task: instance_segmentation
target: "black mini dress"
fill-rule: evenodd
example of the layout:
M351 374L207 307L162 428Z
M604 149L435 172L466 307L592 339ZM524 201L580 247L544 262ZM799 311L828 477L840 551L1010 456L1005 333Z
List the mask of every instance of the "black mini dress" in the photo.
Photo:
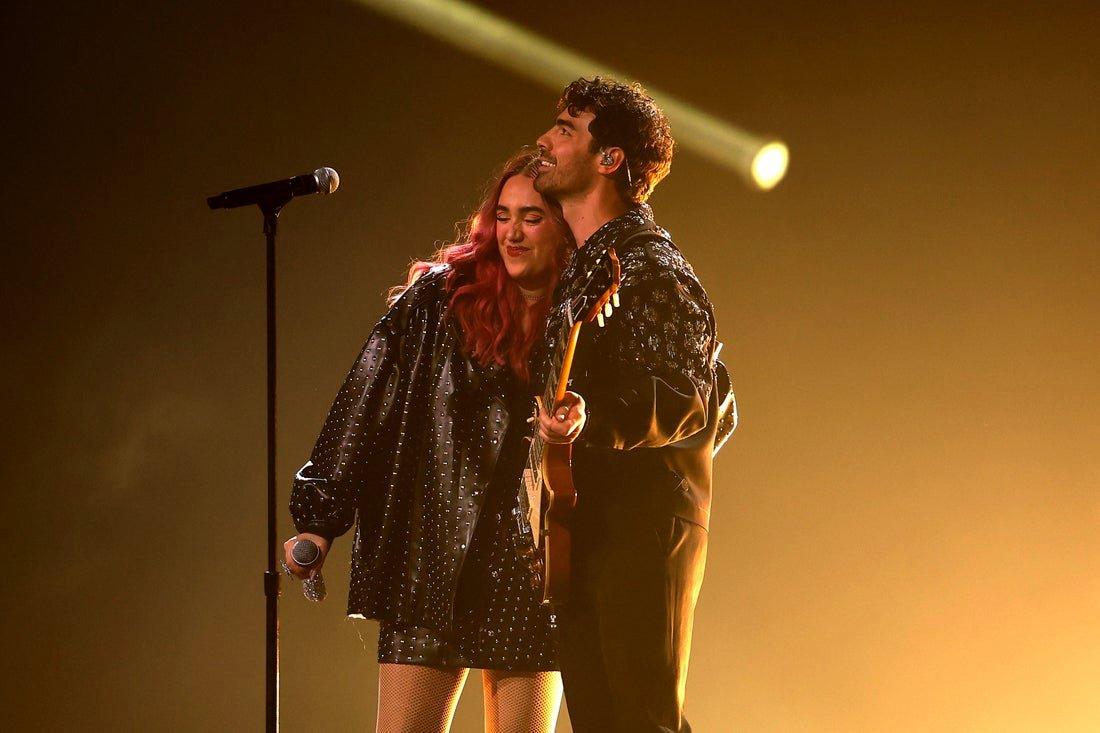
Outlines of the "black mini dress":
M453 632L445 635L432 629L403 627L385 619L380 622L378 661L384 663L412 664L445 668L467 668L515 671L546 671L559 669L548 609L541 605L539 592L532 587L529 571L519 557L512 538L512 511L518 504L517 490L528 455L526 438L532 430L525 418L531 413L533 400L526 390L510 389L509 406L510 421L477 524L460 573L454 607Z

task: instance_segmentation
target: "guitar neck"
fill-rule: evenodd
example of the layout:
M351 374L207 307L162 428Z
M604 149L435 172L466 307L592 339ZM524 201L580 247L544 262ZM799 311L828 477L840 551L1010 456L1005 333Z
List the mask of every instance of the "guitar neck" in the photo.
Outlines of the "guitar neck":
M563 398L568 388L568 383L581 324L578 320L572 324L563 321L562 328L550 361L550 367L542 394L542 403L547 410L552 409ZM534 427L530 445L528 468L536 471L540 467L545 444L540 436L537 422Z
M619 304L617 295L621 276L618 258L613 247L606 249L607 263L603 263L603 254L599 255L584 274L579 288L571 288L572 292L580 294L566 300L553 352L549 356L550 361L542 396L542 408L551 412L565 397L582 324L596 321L602 328L605 320ZM540 436L540 423L535 419L530 441L527 465L518 495L518 532L537 548L543 531L538 506L548 512L553 510L553 499L549 505L541 500L542 493L547 487L543 480L543 461L547 446ZM606 277L611 281L599 295L591 291L593 284ZM563 541L568 548L568 534L562 540L560 528L554 545L560 548ZM559 591L551 591L547 584L545 600L557 595ZM570 481L566 495L577 496ZM559 489L550 489L551 498ZM562 557L554 561L560 564Z
M563 399L568 389L568 384L581 327L587 317L590 321L596 313L581 317L576 317L582 304L587 302L583 294L587 292L601 271L602 256L593 263L580 290L582 295L568 301L557 338L542 396L542 403L545 409L551 410ZM535 424L531 440L528 466L534 473L540 469L545 444L539 436L538 425ZM607 254L613 269L611 274L612 286L602 297L596 300L595 312L600 311L607 302L608 298L617 291L619 274L617 257L613 248L609 248Z

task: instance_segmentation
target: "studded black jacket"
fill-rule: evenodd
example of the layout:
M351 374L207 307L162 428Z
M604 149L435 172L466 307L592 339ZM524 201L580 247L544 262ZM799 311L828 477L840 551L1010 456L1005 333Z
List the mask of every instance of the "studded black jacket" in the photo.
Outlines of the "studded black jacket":
M337 395L307 463L296 473L289 505L297 530L332 538L347 532L358 518L352 554L348 615L391 620L409 626L449 631L459 574L509 422L506 395L515 387L510 372L502 367L483 367L463 355L458 327L448 315L449 298L445 280L449 266L439 265L419 278L395 303L375 327Z
M670 234L652 223L652 210L644 204L603 225L578 249L559 281L548 324L546 345L534 355L533 364L546 364L564 317L564 303L583 292L590 272L603 273L587 286L600 292L611 280L603 264L608 248L614 246L621 265L620 306L602 328L592 325L582 330L569 388L584 397L589 417L573 448L573 473L580 503L607 500L630 512L646 511L678 516L707 528L710 517L713 456L733 431L738 418L729 373L717 357L718 343L712 305L694 270L672 242Z

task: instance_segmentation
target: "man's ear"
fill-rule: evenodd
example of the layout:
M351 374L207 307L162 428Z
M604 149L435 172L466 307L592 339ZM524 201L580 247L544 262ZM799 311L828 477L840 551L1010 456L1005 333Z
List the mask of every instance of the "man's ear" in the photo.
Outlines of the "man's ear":
M625 152L619 147L608 147L600 149L599 166L599 171L601 174L608 175L614 174L625 162Z

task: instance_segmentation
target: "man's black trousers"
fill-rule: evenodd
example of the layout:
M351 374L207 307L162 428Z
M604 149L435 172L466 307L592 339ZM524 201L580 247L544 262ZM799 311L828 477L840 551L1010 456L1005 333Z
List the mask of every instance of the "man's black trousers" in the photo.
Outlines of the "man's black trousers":
M702 527L677 517L642 512L635 506L594 500L591 494L582 497L574 516L572 558L573 575L570 602L562 609L559 638L562 673L570 720L575 733L691 733L682 711L691 640L693 615L705 567L707 532Z

